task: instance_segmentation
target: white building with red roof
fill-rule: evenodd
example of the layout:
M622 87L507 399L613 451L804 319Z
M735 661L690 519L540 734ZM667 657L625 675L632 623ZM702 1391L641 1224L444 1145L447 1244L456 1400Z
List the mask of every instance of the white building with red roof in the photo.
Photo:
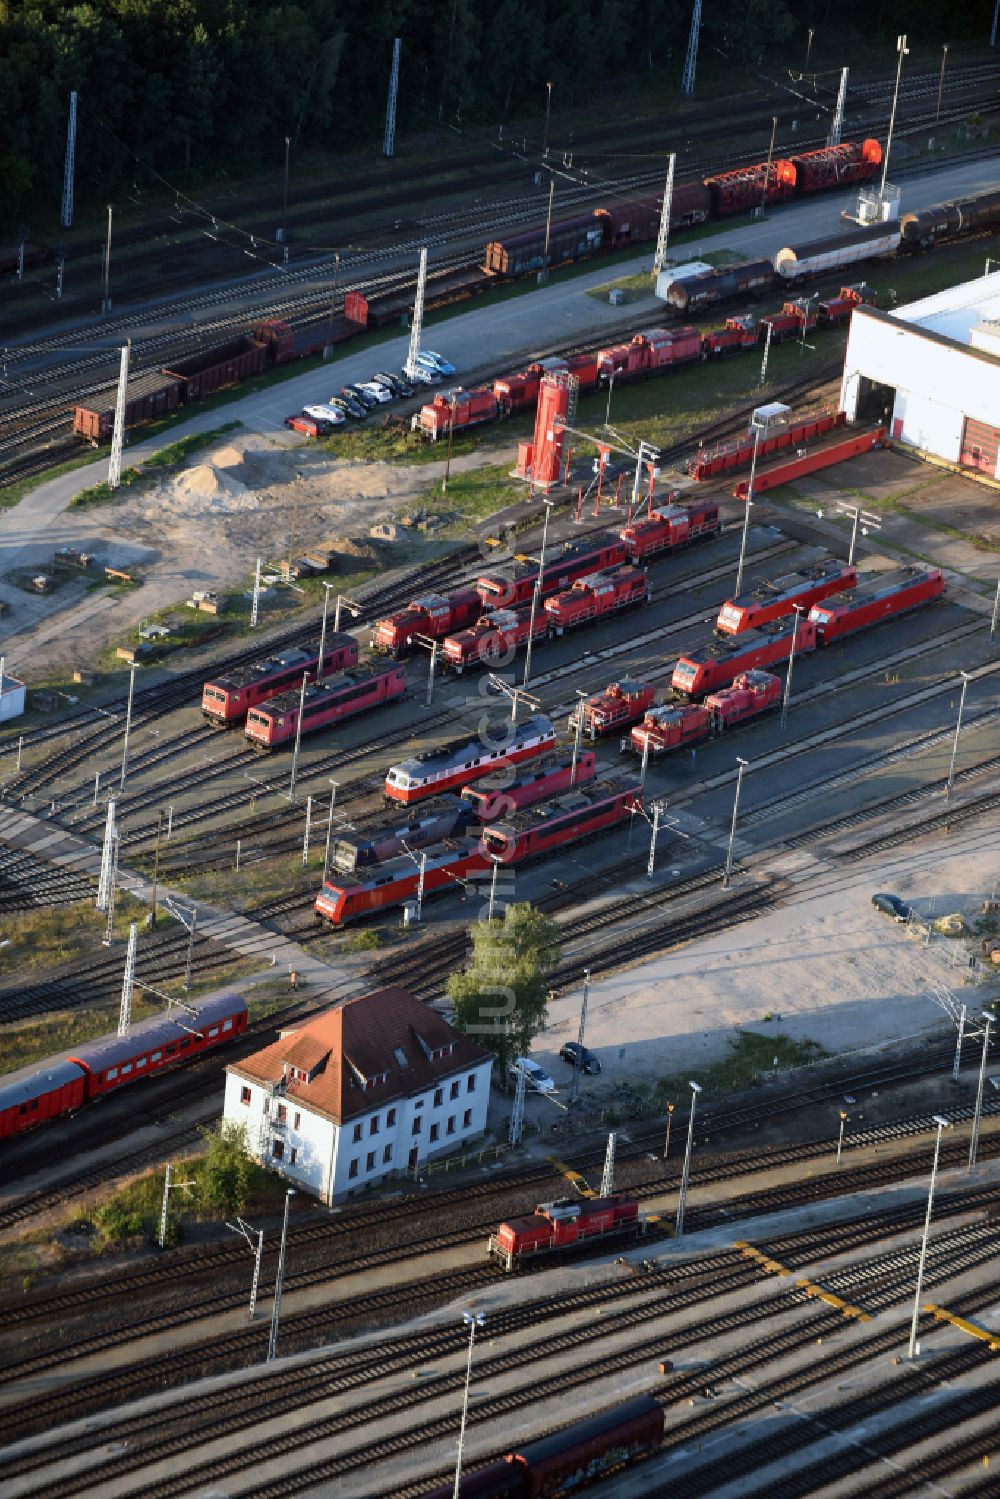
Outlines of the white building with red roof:
M356 998L285 1032L273 1044L227 1067L224 1119L245 1126L249 1151L258 1161L278 1171L301 1189L329 1204L464 1145L484 1134L493 1056L403 989L389 988Z

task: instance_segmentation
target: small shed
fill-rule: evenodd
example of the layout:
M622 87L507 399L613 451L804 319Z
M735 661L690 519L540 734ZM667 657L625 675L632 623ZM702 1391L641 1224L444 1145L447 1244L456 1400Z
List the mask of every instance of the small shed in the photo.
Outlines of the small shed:
M0 722L7 721L21 716L25 712L26 692L25 684L17 678L4 674L0 687Z

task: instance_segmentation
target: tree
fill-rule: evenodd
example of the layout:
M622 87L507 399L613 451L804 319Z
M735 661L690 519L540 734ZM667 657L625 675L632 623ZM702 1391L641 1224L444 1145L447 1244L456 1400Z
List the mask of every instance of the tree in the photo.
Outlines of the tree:
M246 1130L244 1126L231 1121L223 1121L217 1128L205 1131L205 1156L199 1175L199 1199L225 1212L238 1213L244 1208L250 1177L251 1165L247 1152Z
M553 921L527 904L507 905L503 919L476 923L472 930L473 954L465 971L451 975L447 989L455 1005L457 1024L465 1033L494 1052L505 1077L508 1061L529 1052L533 1039L545 1025L547 1016L548 978L559 959L558 929Z

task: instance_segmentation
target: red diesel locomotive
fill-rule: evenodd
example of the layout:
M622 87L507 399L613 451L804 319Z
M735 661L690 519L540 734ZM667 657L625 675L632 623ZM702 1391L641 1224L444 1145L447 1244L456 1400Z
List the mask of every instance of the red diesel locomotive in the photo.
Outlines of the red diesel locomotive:
M578 715L582 715L581 731L593 740L599 735L637 723L654 703L655 691L653 686L639 683L624 677L621 681L610 684L603 693L594 695L580 702L568 718L568 728L574 733L578 725Z
M561 636L565 631L649 602L650 592L646 573L630 564L626 564L577 579L570 589L556 594L544 601L544 612L551 632Z
M412 601L404 609L376 622L372 640L372 649L377 653L399 658L412 650L417 635L437 641L475 622L481 613L482 603L478 592L470 585L446 596L431 594Z
M577 578L628 561L625 546L618 537L603 533L588 539L567 543L550 551L546 556L541 592L543 599L570 586ZM538 577L538 563L517 559L505 569L491 574L483 574L477 580L476 587L484 604L490 607L510 607L531 601Z
M487 1244L487 1256L499 1261L508 1272L517 1269L524 1261L583 1248L597 1240L626 1233L634 1235L641 1229L638 1200L620 1196L582 1199L563 1199L539 1205L533 1213L503 1222Z
M715 628L720 634L733 635L757 628L793 613L797 604L806 610L825 597L854 587L858 574L853 566L831 560L760 584L750 593L728 601L723 605L717 618Z
M224 676L212 679L204 684L201 707L209 722L227 727L242 721L250 709L272 698L284 688L301 684L303 674L311 681L315 679L319 665L319 643L300 650L291 649L253 666L234 668ZM344 631L328 635L324 651L323 672L328 673L349 669L358 663L358 646L356 640Z
M249 713L244 733L255 749L263 752L275 749L294 740L298 732L300 700L302 704L301 735L312 733L397 699L405 693L406 677L404 666L394 666L378 671L359 671L339 674L307 687L303 699L300 691L290 692L271 699Z
M886 573L864 576L854 591L826 598L822 604L817 604L810 610L809 619L815 628L818 643L824 645L855 631L871 627L888 619L930 603L944 595L944 576L938 568L923 569L907 566Z
M795 616L735 636L718 639L681 657L674 670L670 684L677 692L691 698L698 698L732 683L738 674L760 667L768 667L788 660L794 639L796 654L811 652L816 648L816 626L806 618Z
M633 563L641 562L663 553L681 549L697 541L712 539L722 530L718 503L701 500L692 504L682 505L669 503L655 506L647 516L632 522L622 529L619 534Z
M556 741L555 730L550 720L542 715L536 715L515 726L506 720L486 727L482 733L449 741L438 748L422 752L389 769L383 792L392 800L407 803L423 799L448 790L460 788L502 767L536 757L555 748Z
M472 626L446 638L442 648L442 663L458 675L469 669L485 668L492 669L512 657L530 638L535 642L548 636L548 619L544 610L535 609L529 604L516 608L495 609L484 615Z
M703 703L668 704L648 710L641 723L632 729L628 740L622 740L621 748L630 749L639 755L654 758L666 752L714 737L743 721L754 718L774 707L780 702L782 691L781 679L760 669L739 673L730 687L709 695Z

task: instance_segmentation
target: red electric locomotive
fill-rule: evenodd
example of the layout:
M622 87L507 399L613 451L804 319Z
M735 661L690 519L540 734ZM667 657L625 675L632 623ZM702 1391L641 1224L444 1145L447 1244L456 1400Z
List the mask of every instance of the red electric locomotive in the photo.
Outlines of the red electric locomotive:
M619 538L603 533L589 539L568 543L547 553L541 591L542 599L568 587L579 577L627 561L626 549ZM515 559L505 570L479 576L476 587L485 605L492 607L510 607L531 601L538 575L538 563Z
M534 1213L503 1222L495 1235L490 1236L487 1247L488 1257L498 1260L508 1272L518 1268L526 1260L534 1260L547 1255L580 1249L599 1240L624 1234L635 1235L641 1228L638 1200L620 1196L582 1199L564 1199L538 1205Z
M507 765L534 758L555 748L556 738L552 722L542 715L535 715L516 726L507 721L486 725L480 734L453 740L435 749L420 753L389 769L384 786L385 795L392 800L408 803L461 787Z
M680 549L700 540L712 539L720 533L721 523L718 503L705 501L686 505L667 503L654 507L647 517L630 522L619 534L633 563L644 561L659 554Z
M518 608L496 609L483 616L472 626L446 638L442 648L442 662L459 676L467 669L493 668L511 658L530 638L535 641L546 638L549 628L548 618L544 610L534 609L528 604Z
M376 653L399 658L410 651L417 636L438 640L473 623L479 616L482 606L478 592L471 585L446 596L430 594L410 602L404 609L376 622L371 646Z
M485 824L551 796L593 780L596 774L596 756L592 750L579 753L574 767L573 757L569 752L546 757L520 772L510 770L492 773L473 785L462 787L461 800L470 806L481 823Z
M626 564L578 579L570 589L555 595L545 601L544 608L551 630L557 635L593 621L649 602L650 592L646 573L630 564Z
M603 693L594 695L580 702L569 717L568 724L570 731L575 732L578 724L578 715L582 715L581 731L593 740L599 735L636 723L652 706L655 696L655 688L624 677L621 681L610 684Z
M304 700L300 692L290 692L272 699L249 713L244 733L255 749L268 752L295 739L298 730L300 699L302 703L301 735L312 733L399 698L403 695L406 685L405 667L395 666L378 671L362 671L342 673L306 688Z
M936 568L903 567L887 573L864 576L852 592L829 597L821 604L813 605L808 618L815 627L818 643L824 645L854 631L870 627L888 619L930 603L943 595L945 588L943 574Z
M369 870L342 877L331 876L324 883L314 902L315 917L338 926L375 912L400 905L416 897L420 885L422 889L421 899L443 889L462 890L462 880L489 867L475 838L450 839L425 849L416 857L406 852L373 866Z
M816 648L816 626L807 618L797 616L777 621L767 626L714 641L681 657L674 670L671 681L673 689L690 698L699 698L731 683L739 673L788 661L794 639L796 654L811 652Z
M627 820L642 804L642 787L632 776L625 776L594 782L583 788L577 788L551 800L516 812L509 817L489 824L484 829L481 846L485 854L504 863L512 863L570 844L601 830Z
M222 726L228 726L242 721L250 709L274 696L284 688L300 684L304 674L312 682L319 667L319 643L314 647L288 651L252 666L234 668L224 676L212 679L204 684L201 708L211 723ZM358 646L356 640L344 631L328 635L324 651L324 673L349 669L358 663Z
M753 592L728 601L721 608L715 627L720 634L735 635L750 629L755 629L793 613L797 604L807 611L814 603L828 596L854 587L858 574L853 566L831 560L760 584Z

